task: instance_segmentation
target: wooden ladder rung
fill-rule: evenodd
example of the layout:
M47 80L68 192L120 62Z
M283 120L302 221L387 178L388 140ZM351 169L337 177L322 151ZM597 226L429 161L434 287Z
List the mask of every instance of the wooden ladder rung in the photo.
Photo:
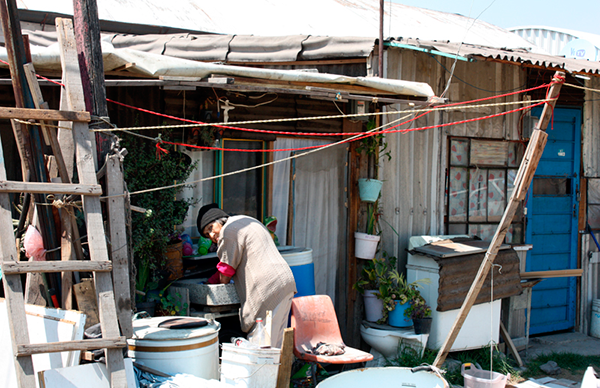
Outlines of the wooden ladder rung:
M22 345L17 345L17 350L15 354L17 357L30 356L36 354L61 352L66 351L81 351L99 349L106 349L123 348L127 346L126 339L124 336L115 338L97 339L91 339L71 341L45 343Z
M2 261L2 270L5 275L29 273L46 273L72 271L75 272L108 272L112 271L112 262L108 261L89 261L72 260L68 261L22 261L18 262L12 261Z
M102 195L102 189L100 185L94 184L79 184L57 183L33 182L7 181L0 181L0 192L9 193L19 193L23 192L45 194L43 193L64 194L98 196Z
M20 108L0 107L0 118L5 119L37 120L58 121L91 122L91 116L89 112L81 111L62 111L42 109Z

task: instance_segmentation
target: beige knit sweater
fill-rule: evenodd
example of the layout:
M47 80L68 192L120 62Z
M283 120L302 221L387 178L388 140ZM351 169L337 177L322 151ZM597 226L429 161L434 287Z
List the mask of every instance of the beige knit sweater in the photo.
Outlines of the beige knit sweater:
M217 253L220 261L234 267L237 272L233 277L235 287L241 302L240 317L241 327L244 332L249 332L253 326L257 317L265 318L267 309L272 311L288 294L297 292L295 282L290 268L277 249L270 234L264 225L255 219L247 216L231 216L224 225L219 236Z

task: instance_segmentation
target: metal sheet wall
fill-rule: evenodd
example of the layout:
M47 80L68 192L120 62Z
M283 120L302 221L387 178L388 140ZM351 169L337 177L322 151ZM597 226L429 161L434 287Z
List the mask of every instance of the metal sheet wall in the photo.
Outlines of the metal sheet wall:
M586 89L585 93L584 112L582 134L583 141L582 152L583 176L587 178L600 178L600 158L598 158L600 151L600 94ZM586 87L594 89L600 89L600 78L593 77L585 83Z
M442 128L386 135L392 155L392 161L382 161L381 177L384 181L382 192L383 222L382 246L385 251L398 257L399 266L403 268L407 262L405 250L410 236L443 234L445 175L447 160L447 136L456 136L516 140L520 137L518 127L520 114L515 113L495 118ZM458 61L447 96L451 102L467 101L491 96L522 88L526 81L526 74L519 67L491 62L464 62ZM444 91L449 74L446 69L452 68L453 59L434 57L429 54L405 50L390 50L386 52L386 77L429 83L438 96ZM423 117L409 127L420 127L446 122L451 122L495 114L515 108L510 107L485 107L473 109L462 108L448 112L437 112ZM520 100L520 96L516 95L488 101L492 103ZM409 109L407 105L393 105L390 109L401 110ZM385 116L384 122L395 120L403 115Z

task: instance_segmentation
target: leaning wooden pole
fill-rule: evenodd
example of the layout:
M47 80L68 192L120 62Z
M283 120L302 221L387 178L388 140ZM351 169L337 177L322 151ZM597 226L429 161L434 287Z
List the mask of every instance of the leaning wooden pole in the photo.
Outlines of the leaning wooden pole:
M539 122L533 132L514 182L514 189L500 223L490 244L476 276L464 301L457 317L444 343L440 349L434 362L434 366L441 367L447 356L470 310L474 303L496 257L499 248L505 238L519 204L525 197L544 149L548 136L545 130L551 118L556 101L563 83L565 74L561 72L556 72L552 80L552 84L548 96L549 101L545 105Z

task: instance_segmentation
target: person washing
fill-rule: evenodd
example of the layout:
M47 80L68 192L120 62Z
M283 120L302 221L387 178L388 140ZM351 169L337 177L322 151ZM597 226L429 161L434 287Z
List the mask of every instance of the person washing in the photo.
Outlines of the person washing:
M272 310L271 346L281 348L284 330L287 325L292 299L297 290L292 271L279 252L267 228L259 221L251 217L243 215L230 216L215 204L202 206L198 214L197 226L201 235L217 244L217 253L219 260L216 274L209 279L209 283L229 283L232 278L241 303L240 314L241 329L247 333L251 332L258 318L265 319L267 310Z

